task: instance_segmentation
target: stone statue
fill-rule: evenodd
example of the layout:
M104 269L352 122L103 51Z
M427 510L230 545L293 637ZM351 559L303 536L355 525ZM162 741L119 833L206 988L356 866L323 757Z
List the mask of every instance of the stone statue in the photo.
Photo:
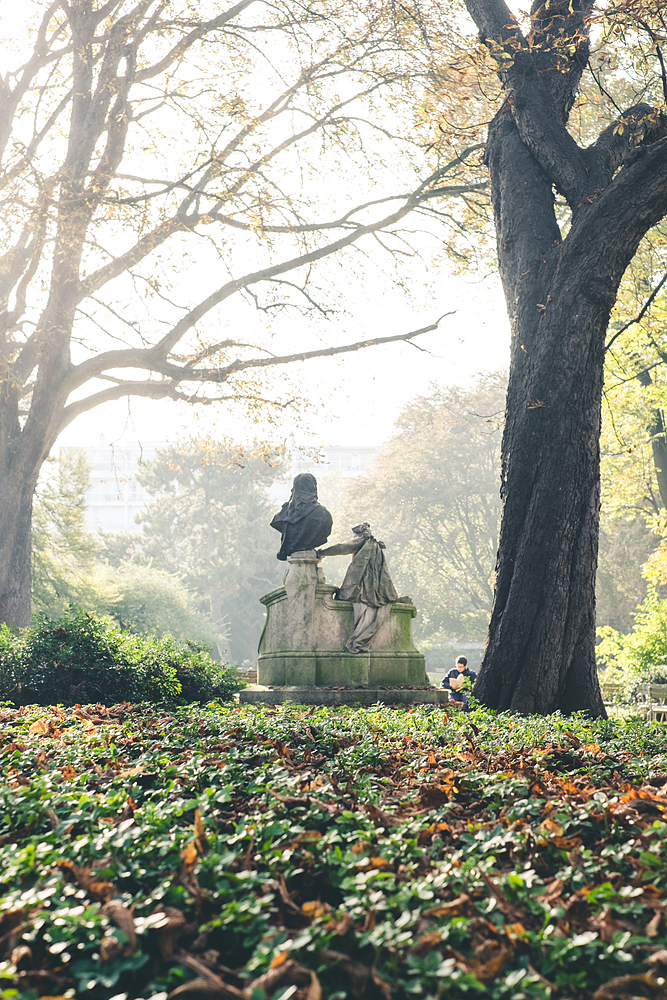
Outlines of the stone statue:
M271 522L271 526L282 534L281 550L276 554L279 560L284 561L295 552L312 550L326 542L331 532L333 520L330 512L317 501L317 481L311 473L300 473L294 478L291 496Z
M316 551L319 558L353 553L353 558L348 568L343 582L336 595L337 600L353 602L354 630L344 647L351 653L363 653L370 649L371 643L380 626L390 616L392 604L399 598L390 577L384 553L385 545L372 536L369 524L365 522L352 528L353 538L349 541Z

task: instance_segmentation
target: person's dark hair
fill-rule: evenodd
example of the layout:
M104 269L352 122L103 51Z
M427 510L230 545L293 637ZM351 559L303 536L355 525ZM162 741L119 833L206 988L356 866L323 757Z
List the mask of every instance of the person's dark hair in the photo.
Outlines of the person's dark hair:
M459 656L456 662L461 663L466 667L468 662L466 657L464 656Z

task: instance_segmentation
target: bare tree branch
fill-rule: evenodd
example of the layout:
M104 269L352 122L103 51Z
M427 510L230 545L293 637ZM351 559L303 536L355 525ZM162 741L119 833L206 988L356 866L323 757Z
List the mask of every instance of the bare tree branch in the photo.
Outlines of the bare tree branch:
M628 329L632 326L639 323L650 308L653 302L659 293L661 289L667 280L667 273L664 275L648 297L637 316L625 323L613 336L607 343L604 351L608 351L616 340Z

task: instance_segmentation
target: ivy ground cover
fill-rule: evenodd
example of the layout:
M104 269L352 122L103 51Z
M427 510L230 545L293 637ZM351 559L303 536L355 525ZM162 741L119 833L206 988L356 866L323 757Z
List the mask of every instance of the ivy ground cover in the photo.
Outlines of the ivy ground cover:
M101 708L0 710L0 989L6 998L87 997L93 1000L290 1000L399 1000L411 997L578 998L667 997L667 727L633 720L588 722L577 718L521 718L478 711L465 715L432 705L415 708L192 707L168 713L129 705Z

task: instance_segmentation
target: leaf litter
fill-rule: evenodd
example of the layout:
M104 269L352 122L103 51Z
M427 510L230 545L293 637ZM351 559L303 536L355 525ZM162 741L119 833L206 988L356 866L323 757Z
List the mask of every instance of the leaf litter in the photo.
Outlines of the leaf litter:
M577 1000L667 996L667 728L631 719L591 723L579 717L521 718L476 710L466 715L434 706L352 708L195 706L170 713L127 705L0 711L0 990L18 1000L71 996L103 1000L230 998L238 1000L390 1000L410 997L571 998Z

